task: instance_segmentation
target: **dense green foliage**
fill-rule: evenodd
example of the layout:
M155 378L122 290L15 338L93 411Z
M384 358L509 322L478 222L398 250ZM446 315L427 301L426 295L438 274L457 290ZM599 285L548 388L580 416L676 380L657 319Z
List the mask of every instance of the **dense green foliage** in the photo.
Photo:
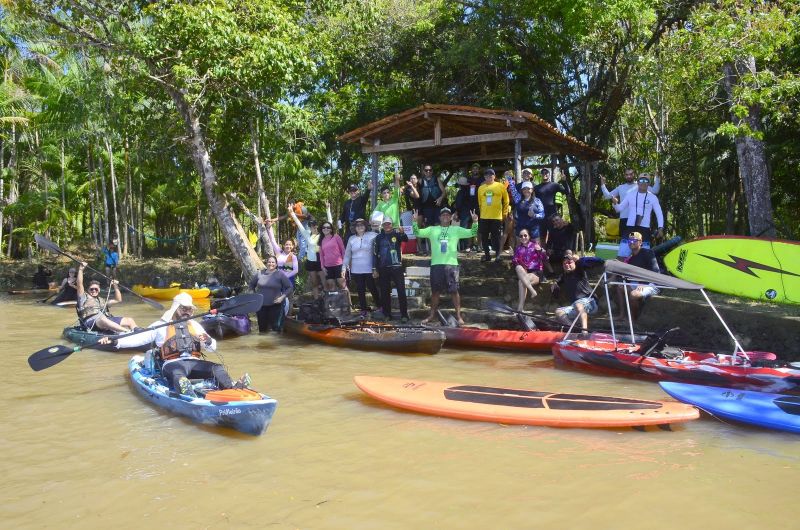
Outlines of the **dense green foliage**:
M46 231L59 242L81 237L101 243L118 236L126 252L203 255L222 251L218 234L174 94L188 102L199 120L219 193L236 192L253 212L259 210L252 144L256 142L265 190L273 205L295 196L321 216L327 199L337 208L344 199L343 186L366 178L367 161L356 149L335 140L341 133L424 102L460 104L531 111L610 155L598 170L613 183L627 166L664 175L663 202L670 213L670 231L688 237L710 233L749 233L747 208L734 138L748 134L764 142L777 235L796 238L800 210L798 118L800 55L798 2L793 0L771 2L631 0L478 0L455 2L440 0L242 0L131 2L26 0L6 3L0 23L3 82L0 86L1 253L18 256L27 254L33 231ZM749 58L756 69L739 72L732 97L722 87L723 66ZM760 112L760 129L754 130L736 118L755 108ZM598 194L598 211L611 210ZM384 161L387 180L394 161Z

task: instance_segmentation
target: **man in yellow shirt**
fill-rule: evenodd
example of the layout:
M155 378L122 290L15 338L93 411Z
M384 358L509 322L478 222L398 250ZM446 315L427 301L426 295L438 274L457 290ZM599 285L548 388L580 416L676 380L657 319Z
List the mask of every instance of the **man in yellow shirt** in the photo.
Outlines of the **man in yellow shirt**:
M490 261L490 243L496 254L495 261L501 261L500 238L503 226L503 219L510 209L510 203L508 193L504 184L495 181L496 175L493 169L489 168L484 171L484 183L478 188L478 198L480 214L479 229L481 236L484 254L480 261Z

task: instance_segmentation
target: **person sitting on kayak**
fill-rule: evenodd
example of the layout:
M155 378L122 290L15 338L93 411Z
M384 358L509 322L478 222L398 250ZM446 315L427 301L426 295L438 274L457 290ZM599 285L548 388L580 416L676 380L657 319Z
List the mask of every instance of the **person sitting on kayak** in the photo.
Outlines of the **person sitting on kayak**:
M105 307L122 302L122 297L117 280L112 280L111 284L114 290L115 298L105 301L100 298L100 283L93 279L89 284L88 289L84 289L83 272L88 263L82 262L78 269L76 284L78 298L76 308L81 324L87 329L95 328L121 333L133 330L137 325L131 317L113 317Z
M648 248L643 248L643 234L634 231L629 233L628 239L631 255L623 261L627 263L657 273L661 272L654 252ZM632 320L638 319L645 300L659 293L659 289L652 284L642 284L633 282L628 284L627 294L629 301ZM616 294L619 310L618 317L624 317L625 298L626 292L622 285L616 285Z
M560 289L563 288L571 305L557 308L554 315L565 325L571 325L579 314L583 333L588 332L588 315L593 314L597 311L598 307L596 296L592 295L592 289L587 276L587 269L603 263L603 259L590 257L578 258L569 251L563 256L563 272L551 288L554 296L558 296Z
M55 304L62 302L77 300L77 270L72 266L68 271L68 276L62 280L57 297L50 303Z
M35 289L49 289L49 279L53 273L42 265L38 265L36 274L35 272L32 279L33 287Z

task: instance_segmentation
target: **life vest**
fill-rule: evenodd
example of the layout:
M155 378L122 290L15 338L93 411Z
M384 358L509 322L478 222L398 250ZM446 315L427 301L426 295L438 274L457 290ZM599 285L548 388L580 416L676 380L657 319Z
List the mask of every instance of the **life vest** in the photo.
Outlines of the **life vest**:
M421 201L424 206L428 206L437 200L442 194L441 189L440 189L436 178L427 179L423 178L421 182L422 186L421 194Z
M201 358L202 354L200 352L201 344L197 337L190 332L187 321L167 326L166 335L166 339L160 349L161 357L164 362L182 357L192 357Z
M78 314L79 318L82 322L98 314L102 313L108 315L108 311L103 311L103 304L99 297L96 297L84 292L84 295L78 299L76 306L76 310Z

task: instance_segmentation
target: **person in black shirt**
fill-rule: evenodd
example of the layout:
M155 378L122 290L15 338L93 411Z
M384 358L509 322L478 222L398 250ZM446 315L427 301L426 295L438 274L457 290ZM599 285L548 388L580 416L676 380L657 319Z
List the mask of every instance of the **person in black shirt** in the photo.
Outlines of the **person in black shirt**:
M547 169L542 169L541 174L542 182L534 188L535 195L542 201L545 211L545 218L548 218L557 213L557 209L555 201L556 194L560 192L566 195L567 191L561 183L552 182L550 176L550 171Z
M366 195L362 196L357 186L352 184L348 187L348 191L350 198L344 204L339 220L339 229L344 228L343 241L345 245L352 232L351 227L356 219L367 219L366 210L368 197Z
M34 289L49 289L49 279L53 273L47 269L42 265L38 265L37 271L33 276L32 281Z
M628 243L631 250L631 256L626 259L626 263L638 267L658 273L660 273L660 269L655 254L651 249L643 248L642 243L643 237L641 233L637 232L631 232L628 236ZM640 314L645 300L654 295L660 292L653 284L641 284L633 282L627 285L627 292L630 306L631 316L635 321ZM622 310L625 306L624 296L626 295L625 289L620 284L616 288L617 303L620 310L618 316L623 317Z
M406 323L409 319L405 286L405 278L402 263L401 243L409 240L404 231L395 229L391 217L385 216L382 225L383 231L373 239L373 277L379 280L379 293L382 306L382 314L374 314L374 318L391 320L391 286L393 282L397 292L401 318L401 322Z
M545 219L547 220L543 223L544 233L542 236L545 241L545 248L549 257L549 263L551 271L560 267L561 261L568 251L573 250L574 234L574 227L557 214Z
M581 327L584 333L588 332L588 315L596 312L598 308L596 296L592 294L592 288L588 280L587 269L605 263L603 259L591 257L578 258L570 252L563 256L563 272L551 289L556 297L562 289L570 305L556 308L555 315L565 325L571 325L576 316L580 315Z

